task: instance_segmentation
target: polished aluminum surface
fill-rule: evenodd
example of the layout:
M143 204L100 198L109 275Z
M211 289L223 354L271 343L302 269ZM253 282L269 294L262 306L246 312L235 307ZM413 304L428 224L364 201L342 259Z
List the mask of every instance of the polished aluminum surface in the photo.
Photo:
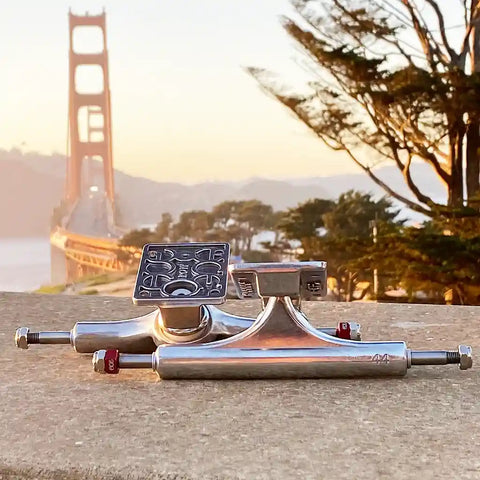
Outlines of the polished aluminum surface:
M134 296L160 306L154 311L141 317L115 322L78 322L71 332L31 332L25 326L17 330L15 340L17 347L26 349L30 343L71 344L78 353L93 353L94 370L101 373L118 373L120 368L154 368L161 378L312 378L370 376L404 376L410 366L457 363L462 370L472 367L471 347L461 345L457 351L410 351L403 342L360 342L360 325L354 322L341 322L337 328L315 329L301 310L301 300L317 300L326 293L326 262L243 264L232 265L228 268L241 298L261 298L263 310L255 320L228 314L211 305L204 305L199 302L219 303L226 295L226 278L229 244L151 244L145 246Z
M189 346L166 345L158 347L153 357L153 367L162 379L180 378L308 378L397 375L404 375L408 367L407 349L404 342L356 342L349 340L338 339L318 331L309 324L304 315L297 310L289 297L271 297L264 311L249 329L231 338L214 342Z
M319 261L317 262L273 263L249 263L230 265L228 268L233 280L239 297L243 299L252 298L259 298L288 296L293 299L316 300L326 294L326 262Z
M15 341L18 348L27 349L29 344L71 344L78 353L92 353L101 349L116 349L124 353L152 353L157 346L164 344L204 343L233 336L247 329L254 323L255 319L232 315L225 312L213 306L202 306L202 319L198 327L182 329L173 329L165 326L162 314L166 309L157 309L147 315L127 320L107 322L78 322L70 332L39 332L33 333L26 327L22 327L16 330ZM352 340L359 340L359 325L354 322L349 322ZM336 328L323 327L319 330L331 336L336 336Z
M72 330L72 344L76 351L80 353L91 353L96 350L103 349L117 349L122 352L143 353L155 347L155 343L152 338L152 329L158 317L158 310L157 310L146 315L129 320L109 322L78 322Z
M128 320L109 322L78 322L70 332L44 332L30 333L26 326L16 331L16 340L17 347L26 349L30 343L44 344L70 343L78 353L90 353L102 349L115 349L125 353L152 353L158 345L169 344L206 343L233 336L250 327L256 319L229 315L210 304L224 301L226 293L229 245L224 243L177 244L148 244L144 246L133 297L135 303L153 304L160 307L149 314ZM296 263L271 263L234 265L229 268L237 287L242 284L246 275L255 280L254 292L264 307L269 296L281 296L288 295L292 298L299 315L303 315L300 310L300 299L316 299L325 293L326 283L326 262L300 262ZM348 322L348 339L360 340L359 324ZM325 327L321 329L324 333L345 338L345 334L338 329ZM179 287L188 281L194 286L193 290ZM240 288L240 292L246 297L246 291ZM200 304L206 301L209 305Z
M265 309L252 326L235 336L206 344L166 345L159 346L153 355L119 355L118 368L153 368L162 379L247 379L270 378L321 378L367 376L403 376L412 365L459 364L462 370L472 367L471 348L463 345L456 351L413 351L406 348L405 342L358 342L335 338L313 328L305 317L295 306L289 297L270 297ZM99 353L99 361L94 360L94 370L105 370L100 360L106 353Z

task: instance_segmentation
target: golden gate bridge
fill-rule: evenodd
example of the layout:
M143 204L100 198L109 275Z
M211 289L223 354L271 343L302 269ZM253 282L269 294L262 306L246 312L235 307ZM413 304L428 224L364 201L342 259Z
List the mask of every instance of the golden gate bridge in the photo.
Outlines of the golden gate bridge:
M69 11L69 92L67 162L66 177L64 198L54 217L50 238L52 266L52 282L59 283L70 282L87 275L105 272L123 271L129 268L129 262L124 260L118 242L122 232L116 223L111 117L111 108L105 11L98 15L76 15ZM74 48L74 37L76 30L81 28L88 33L100 28L102 43L100 51L81 53ZM101 75L101 89L89 92L78 88L79 71L86 68L97 68ZM97 171L98 165L102 166L100 176Z

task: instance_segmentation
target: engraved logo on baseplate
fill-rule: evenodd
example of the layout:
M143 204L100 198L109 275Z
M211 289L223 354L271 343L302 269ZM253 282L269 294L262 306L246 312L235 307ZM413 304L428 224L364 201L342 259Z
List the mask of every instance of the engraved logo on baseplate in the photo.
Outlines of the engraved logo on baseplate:
M240 277L237 282L239 287L241 291L242 296L246 298L250 298L254 296L254 288L251 282L247 279L243 277Z

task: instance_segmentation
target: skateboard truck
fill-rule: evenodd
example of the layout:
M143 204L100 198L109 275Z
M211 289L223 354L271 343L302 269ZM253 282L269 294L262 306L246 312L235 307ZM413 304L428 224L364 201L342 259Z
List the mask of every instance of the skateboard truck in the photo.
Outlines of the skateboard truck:
M258 317L247 329L228 338L211 342L179 345L160 345L153 354L122 354L113 349L106 349L95 352L93 358L94 370L101 373L118 373L121 368L153 368L162 379L203 379L304 378L350 377L359 376L401 376L406 374L408 368L415 365L430 365L459 364L461 371L472 367L471 347L460 345L456 351L418 351L408 349L405 342L360 342L334 337L312 327L300 309L300 299L316 300L326 293L326 262L300 262L296 263L232 264L229 269L241 298L261 297L265 307Z
M225 243L189 243L185 244L146 244L143 250L132 301L138 305L150 305L159 307L147 315L127 320L110 322L78 322L71 331L58 331L32 332L26 327L17 328L15 339L17 347L27 349L30 344L71 344L78 353L92 353L101 349L113 349L123 353L134 353L151 354L159 345L168 344L206 343L233 336L251 327L255 320L226 313L214 306L225 302L227 291L229 245ZM354 322L340 322L336 328L320 328L324 334L360 341L360 325ZM248 297L245 281L236 284L242 296ZM301 296L307 300L312 294L305 286ZM249 298L259 297L256 288L252 283L252 294ZM282 284L288 277L287 273L282 279ZM310 289L319 288L312 283ZM322 289L326 279L322 277Z

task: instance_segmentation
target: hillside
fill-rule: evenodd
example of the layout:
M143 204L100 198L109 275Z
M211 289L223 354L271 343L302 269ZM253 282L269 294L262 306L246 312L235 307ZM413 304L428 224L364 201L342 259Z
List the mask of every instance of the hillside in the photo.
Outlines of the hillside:
M339 194L352 188L382 195L383 191L362 173L314 178L296 178L281 180L254 178L242 181L199 183L191 186L178 183L156 182L145 178L135 177L116 171L115 180L118 207L122 224L128 228L146 224L156 224L164 211L176 215L189 209L208 209L221 201L233 199L258 199L273 206L277 210L292 207L309 198L336 198ZM0 237L31 236L48 235L51 213L62 197L65 172L65 157L59 154L47 156L34 153L23 153L18 150L0 151ZM442 198L442 190L436 179L426 167L421 165L416 168L416 175L431 179L428 193L438 200ZM393 167L384 167L378 170L379 174L405 193L402 180ZM405 216L417 218L406 210Z
M63 179L50 174L37 171L19 162L0 158L0 237L43 236L47 236L50 228L50 219L53 208L59 203L63 189Z

